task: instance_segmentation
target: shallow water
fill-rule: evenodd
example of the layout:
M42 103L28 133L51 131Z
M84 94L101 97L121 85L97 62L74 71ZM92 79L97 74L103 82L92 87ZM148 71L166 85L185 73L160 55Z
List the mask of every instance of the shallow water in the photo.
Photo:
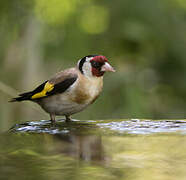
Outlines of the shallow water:
M48 180L77 179L96 180L100 179L118 180L122 179L131 180L157 180L165 180L186 179L186 120L166 120L158 121L131 119L133 120L79 121L75 120L67 124L63 120L59 120L55 126L52 126L49 121L29 122L12 127L7 133L1 134L0 139L0 179L43 179Z

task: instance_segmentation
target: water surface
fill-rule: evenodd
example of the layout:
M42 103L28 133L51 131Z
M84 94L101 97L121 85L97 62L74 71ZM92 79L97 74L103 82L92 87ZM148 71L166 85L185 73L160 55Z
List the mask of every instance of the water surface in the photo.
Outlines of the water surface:
M96 121L75 121L67 123L61 120L53 127L49 121L29 122L12 127L8 132L1 134L0 139L0 179L11 179L18 180L22 179L59 180L65 179L94 180L92 179L100 180L104 179L113 180L156 180L173 180L177 179L182 180L186 180L186 120L169 120L157 121L132 119L134 120L118 120Z

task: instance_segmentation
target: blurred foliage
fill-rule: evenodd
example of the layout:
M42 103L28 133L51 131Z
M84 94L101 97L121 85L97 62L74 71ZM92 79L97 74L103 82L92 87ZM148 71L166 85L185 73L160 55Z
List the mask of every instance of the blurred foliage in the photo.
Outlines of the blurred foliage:
M186 45L186 4L184 0L133 0L135 1L125 0L112 1L104 0L91 0L85 1L81 0L56 0L52 1L46 0L32 0L28 1L24 0L9 0L0 2L0 37L1 41L0 48L1 81L19 91L26 91L33 88L59 70L75 65L80 58L89 54L102 54L108 57L111 63L118 71L114 74L105 74L104 91L96 103L85 111L75 116L76 118L85 119L120 118L184 118L186 114L185 110L186 106L186 53L185 49ZM0 98L0 123L3 130L16 122L33 119L39 119L43 118L42 114L36 113L30 109L30 104L26 102L21 104L8 104L9 95L5 93L1 93Z

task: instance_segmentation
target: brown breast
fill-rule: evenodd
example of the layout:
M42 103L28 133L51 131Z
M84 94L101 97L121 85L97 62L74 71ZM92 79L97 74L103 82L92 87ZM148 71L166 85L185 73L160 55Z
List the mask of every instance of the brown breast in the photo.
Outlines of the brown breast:
M103 79L102 77L88 78L82 75L83 74L78 74L79 76L78 81L74 90L75 91L73 96L72 97L72 101L73 101L79 104L83 104L85 103L89 104L94 102L97 98L102 90L103 84Z

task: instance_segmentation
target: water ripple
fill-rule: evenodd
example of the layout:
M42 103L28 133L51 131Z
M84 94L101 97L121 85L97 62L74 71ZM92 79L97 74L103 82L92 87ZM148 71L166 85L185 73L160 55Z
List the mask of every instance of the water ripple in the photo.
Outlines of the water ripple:
M186 134L186 121L184 120L148 120L133 119L129 120L116 120L108 121L110 120L99 121L101 120L93 121L85 121L73 120L73 121L69 123L65 123L64 120L58 120L57 124L53 125L52 125L50 121L44 120L31 122L27 122L23 124L17 124L9 130L11 131L9 132L27 132L38 133L59 134L64 134L76 131L80 132L84 132L88 129L90 129L94 130L95 128L98 129L104 130L106 132L112 131L120 133L135 134L144 134L161 133L165 133L180 132L178 133Z
M102 123L96 124L102 128L106 128L112 130L122 133L135 134L144 134L159 133L163 133L180 132L184 134L186 134L186 121L182 120L146 120L133 119L129 120L121 121L119 122L115 121L107 123Z

